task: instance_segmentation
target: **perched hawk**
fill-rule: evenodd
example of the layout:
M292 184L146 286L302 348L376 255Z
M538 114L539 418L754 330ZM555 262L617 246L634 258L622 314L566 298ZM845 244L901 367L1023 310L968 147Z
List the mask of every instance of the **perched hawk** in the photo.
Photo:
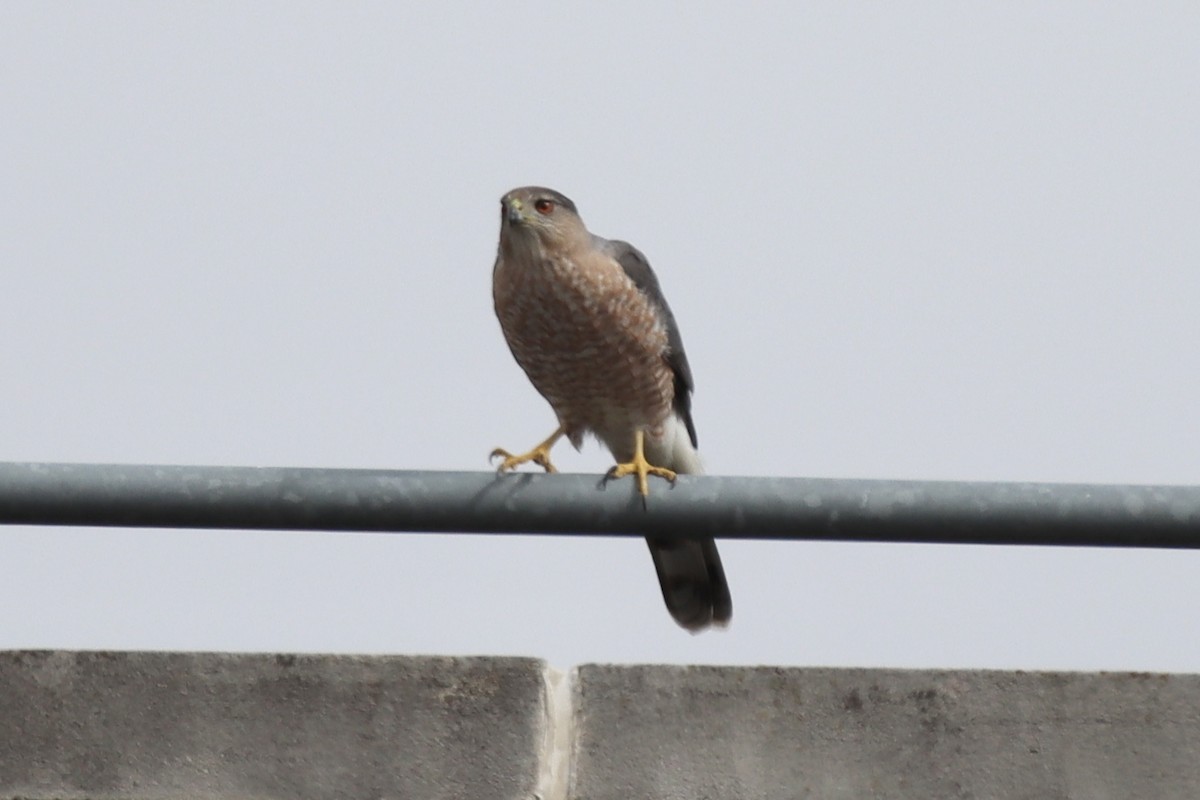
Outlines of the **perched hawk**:
M509 348L533 384L551 405L560 423L554 433L527 453L516 455L497 448L502 473L530 461L553 473L548 451L564 435L579 449L585 434L594 434L619 462L608 472L611 479L636 474L640 495L648 495L648 475L674 480L677 473L698 474L703 472L689 406L693 382L678 327L646 257L629 243L603 239L588 232L572 201L558 192L540 187L523 187L510 192L501 199L501 232L493 279L495 309ZM678 624L693 631L728 622L733 612L730 595L714 540L648 540L666 605Z

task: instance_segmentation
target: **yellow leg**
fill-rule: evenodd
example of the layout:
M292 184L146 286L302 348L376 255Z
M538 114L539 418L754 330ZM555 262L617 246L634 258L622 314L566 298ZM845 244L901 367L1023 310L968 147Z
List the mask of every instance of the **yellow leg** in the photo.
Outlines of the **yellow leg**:
M634 474L638 476L638 491L645 498L648 494L648 475L656 475L674 483L677 477L675 472L669 469L649 464L644 455L644 433L641 429L635 432L635 453L631 462L618 464L611 468L607 474L605 479L615 479Z
M549 457L550 449L565 432L561 424L553 434L526 453L515 455L501 448L494 449L488 459L493 460L499 457L504 458L497 471L501 473L511 470L525 463L533 463L539 465L549 474L557 471L550 461Z

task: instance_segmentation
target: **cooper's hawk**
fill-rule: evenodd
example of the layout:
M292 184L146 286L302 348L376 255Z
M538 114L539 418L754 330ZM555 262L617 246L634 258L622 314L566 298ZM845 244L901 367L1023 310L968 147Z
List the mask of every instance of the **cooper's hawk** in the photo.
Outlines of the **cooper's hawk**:
M702 468L689 404L693 382L679 331L655 275L643 254L626 242L607 240L589 233L570 198L543 187L523 187L510 192L501 199L501 232L493 279L495 309L509 347L537 390L548 400L559 420L556 432L528 452L517 456L499 448L491 455L502 458L501 472L531 461L553 473L548 451L564 434L578 450L585 434L593 433L618 461L608 477L636 476L643 499L648 493L648 475L674 480L676 473L701 474ZM693 632L731 619L732 603L715 542L711 539L673 541L648 539L666 605L677 623Z

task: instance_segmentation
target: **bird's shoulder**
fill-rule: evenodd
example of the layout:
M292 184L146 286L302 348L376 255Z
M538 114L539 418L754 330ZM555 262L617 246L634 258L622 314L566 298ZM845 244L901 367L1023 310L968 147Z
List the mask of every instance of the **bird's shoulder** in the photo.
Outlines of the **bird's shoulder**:
M668 308L657 277L645 255L630 243L620 240L610 240L599 237L594 237L596 247L614 260L638 289L647 295L655 304L664 309Z

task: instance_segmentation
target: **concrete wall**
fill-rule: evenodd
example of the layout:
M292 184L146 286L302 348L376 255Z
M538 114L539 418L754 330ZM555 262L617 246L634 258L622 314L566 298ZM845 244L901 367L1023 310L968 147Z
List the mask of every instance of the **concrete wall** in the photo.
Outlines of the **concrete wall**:
M1200 676L1176 675L583 666L566 677L531 659L64 652L0 652L0 798L382 798L529 799L736 798L1028 798L1200 799Z

